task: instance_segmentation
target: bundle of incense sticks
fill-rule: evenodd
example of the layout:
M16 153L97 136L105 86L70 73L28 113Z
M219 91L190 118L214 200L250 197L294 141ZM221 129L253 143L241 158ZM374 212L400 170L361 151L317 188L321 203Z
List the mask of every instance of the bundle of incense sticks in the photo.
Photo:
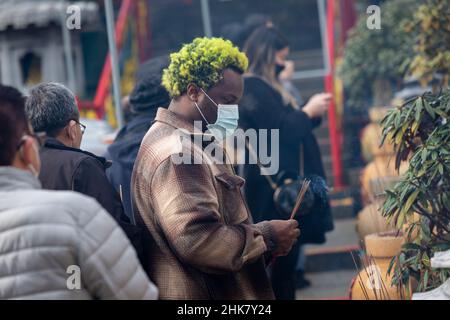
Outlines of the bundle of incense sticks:
M311 182L312 181L307 179L303 181L300 191L297 197L295 205L293 211L292 211L290 219L294 219L298 210L299 210L301 204L307 191L308 191Z
M373 270L376 270L377 264L375 260L372 255L364 255L366 256L355 255L352 251L351 254L355 267L357 273L356 280L359 285L366 300L391 300L389 293L388 287L384 280L382 276L379 272L373 272ZM400 299L402 300L406 299L403 287L400 282L400 285L397 290L400 294ZM365 281L369 284L366 287ZM362 275L365 275L365 279L363 279ZM359 265L358 265L357 259L359 259Z
M307 179L303 181L302 186L296 200L296 203L290 217L291 220L294 219L298 210L299 209L302 202L311 182L311 180L307 180ZM269 266L274 264L276 260L276 256L275 258L274 256L269 264Z

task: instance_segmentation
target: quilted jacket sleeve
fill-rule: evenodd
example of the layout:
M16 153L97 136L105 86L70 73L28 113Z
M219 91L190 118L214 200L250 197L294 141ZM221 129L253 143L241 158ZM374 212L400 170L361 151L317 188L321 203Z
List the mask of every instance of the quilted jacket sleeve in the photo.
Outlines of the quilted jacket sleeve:
M144 300L157 299L158 291L154 284L150 281L140 264L134 249L122 230L107 212L97 203L93 199L92 209L85 213L80 215L79 224L80 245L79 250L81 276L83 284L94 298L105 299Z

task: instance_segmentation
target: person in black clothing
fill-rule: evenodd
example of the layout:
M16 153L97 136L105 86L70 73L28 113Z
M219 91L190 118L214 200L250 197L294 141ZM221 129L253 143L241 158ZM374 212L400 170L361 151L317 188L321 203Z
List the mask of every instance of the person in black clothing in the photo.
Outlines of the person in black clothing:
M130 194L130 182L135 160L142 140L155 119L157 109L160 107L166 108L170 103L170 97L166 90L161 84L162 72L169 64L168 56L162 56L148 61L141 66L136 76L138 82L129 97L130 103L130 120L119 132L113 144L108 147L105 157L112 160L113 164L106 172L109 180L117 191L121 190L124 209L127 216L131 219L133 218Z
M86 127L79 122L80 117L75 98L72 92L63 85L56 83L45 83L32 88L26 100L26 112L35 132L47 133L47 138L39 153L42 163L39 178L44 189L53 190L72 190L89 196L97 200L101 206L111 214L122 228L134 246L140 260L144 262L143 255L142 234L140 228L132 225L124 213L120 197L108 180L105 171L112 163L106 159L80 149L83 134Z
M115 218L119 220L123 213L120 197L108 181L105 172L106 168L112 164L105 159L79 149L85 128L79 121L80 117L75 97L72 92L61 84L55 83L44 83L32 88L26 102L26 111L35 132L45 132L48 137L40 151L42 166L39 178L44 189L57 190L69 190L76 191L94 198Z
M283 86L279 79L279 74L283 71L286 58L289 53L289 45L287 41L278 30L272 27L261 27L254 32L247 41L244 49L249 59L250 64L248 73L245 78L245 85L244 96L240 104L240 127L244 129L279 129L280 136L279 147L279 163L280 173L291 173L295 176L301 175L300 170L300 150L303 149L304 163L304 175L314 174L325 178L319 147L312 130L320 124L320 119L327 110L331 96L327 94L314 95L304 107L299 106L296 100ZM244 174L246 180L245 195L251 212L256 222L264 220L277 218L277 210L273 200L273 190L256 165L245 165ZM290 300L295 299L295 270L299 252L298 248L292 250L288 256L277 259L272 268L272 283L277 299ZM302 221L299 221L302 234L299 239L298 245L305 243L325 243L325 233L333 229L331 213L329 209L319 213L312 213L316 222L312 225L302 228ZM272 180L278 180L275 174Z

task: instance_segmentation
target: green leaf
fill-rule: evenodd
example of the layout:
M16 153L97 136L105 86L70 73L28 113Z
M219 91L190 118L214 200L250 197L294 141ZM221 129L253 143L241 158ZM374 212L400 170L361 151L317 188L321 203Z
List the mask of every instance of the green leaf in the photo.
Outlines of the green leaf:
M430 225L429 227L428 219L422 219L421 223L421 227L422 235L426 237L422 239L425 240L423 241L428 242L429 240L429 239L431 236Z
M423 276L423 289L426 290L427 290L428 286L429 275L429 271L427 270L426 270Z
M413 250L417 250L415 251L421 250L421 246L414 243L407 243L403 245L403 249L404 249L408 251Z
M400 265L404 265L406 258L404 251L403 253L402 251L399 255L399 263Z
M406 202L404 207L402 211L406 213L409 212L410 209L412 205L417 198L421 190L417 189L411 195Z
M409 121L411 119L409 119L411 114L414 109L413 106L410 106L405 118L405 121Z
M435 111L438 115L444 119L447 119L448 115L443 111L439 109L435 109Z
M395 262L397 259L397 258L395 255L391 260L388 267L387 272L388 275L391 275L392 270L394 266Z
M438 156L437 152L432 152L431 157L433 161L436 161Z
M411 129L412 134L415 135L420 124L420 120L421 119L417 120L414 122L413 123Z
M404 134L402 130L399 130L396 136L395 137L395 143L396 145L400 145L403 140L404 136Z
M426 267L430 268L431 266L430 258L428 256L426 252L425 252L422 257L422 262Z
M395 116L394 123L395 128L399 128L401 123L401 116L400 112L396 112Z
M434 252L441 251L445 251L450 250L450 243L439 243L441 244L437 244L432 247L432 248Z
M433 120L436 118L436 114L432 107L429 104L426 100L423 101L424 105L424 106L426 110Z
M403 226L406 220L406 211L404 210L400 210L396 217L396 219L397 217L396 224L397 229L401 229Z
M422 98L418 98L415 103L416 109L415 119L416 123L419 123L420 121L423 108Z
M425 148L424 148L421 153L421 158L422 162L425 162L428 156L428 150Z
M403 190L401 194L400 195L400 202L404 202L406 195L410 193L410 188L406 185L403 187L402 188Z
M442 269L440 272L441 283L444 283L446 280L447 273L445 269Z

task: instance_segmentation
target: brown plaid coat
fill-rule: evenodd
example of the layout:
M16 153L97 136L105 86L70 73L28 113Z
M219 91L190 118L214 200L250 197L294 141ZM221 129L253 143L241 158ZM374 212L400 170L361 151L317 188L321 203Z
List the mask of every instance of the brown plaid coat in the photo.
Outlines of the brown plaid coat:
M148 245L148 271L151 278L157 285L161 299L274 299L273 292L265 270L263 255L273 248L275 243L268 222L253 224L240 190L244 180L236 175L229 164L175 164L172 160L171 155L182 150L177 149L176 135L173 134L176 129L184 129L192 133L194 126L171 111L159 108L155 123L144 138L135 164L132 181L133 203L137 223L147 227L151 235Z

